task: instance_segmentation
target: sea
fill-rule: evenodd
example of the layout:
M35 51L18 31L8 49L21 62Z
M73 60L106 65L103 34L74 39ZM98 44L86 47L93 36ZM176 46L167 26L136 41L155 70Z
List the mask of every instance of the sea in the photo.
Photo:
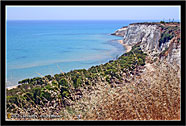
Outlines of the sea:
M123 38L121 37L110 35L118 29L128 25L131 23L140 22L145 22L142 20L139 21L135 20L55 20L57 21L51 20L7 20L6 23L6 87L9 87L18 85L18 81L28 78L38 77L48 75L52 75L58 74L61 72L68 72L72 70L79 69L87 69L93 66L106 63L110 60L113 60L124 53L125 53L125 48L117 42Z

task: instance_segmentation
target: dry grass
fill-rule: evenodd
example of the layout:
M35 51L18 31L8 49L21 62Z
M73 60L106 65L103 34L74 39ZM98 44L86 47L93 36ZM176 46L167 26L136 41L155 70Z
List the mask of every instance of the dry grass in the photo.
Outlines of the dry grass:
M58 106L60 108L54 110L50 108L39 108L42 116L44 114L50 115L52 114L61 116L58 118L30 118L24 119L26 118L14 119L17 120L180 120L180 90L181 86L180 81L180 71L174 69L169 65L165 63L157 64L159 63L150 64L148 63L143 73L138 76L133 77L130 82L126 83L123 80L123 84L116 84L112 87L107 83L100 81L95 86L91 85L83 87L80 90L82 91L83 97L78 100L74 101L69 101L72 106L66 106L66 108ZM43 113L45 109L46 109L47 113ZM27 115L24 111L23 115Z
M134 77L134 81L127 83L123 83L123 85L112 88L107 84L100 83L93 87L92 91L83 90L83 96L80 100L76 101L75 105L69 107L65 109L62 112L63 117L59 119L68 120L180 120L180 79L178 76L178 71L175 70L167 64L163 63L154 65L154 71L147 69L139 76Z

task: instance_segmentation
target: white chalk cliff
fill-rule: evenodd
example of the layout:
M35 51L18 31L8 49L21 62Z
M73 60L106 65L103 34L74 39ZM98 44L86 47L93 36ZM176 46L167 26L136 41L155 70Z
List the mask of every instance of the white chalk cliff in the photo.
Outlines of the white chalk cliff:
M123 36L123 41L124 43L132 46L138 43L140 43L140 48L141 46L142 50L148 54L153 57L159 57L161 61L162 60L164 59L166 60L171 64L177 64L180 68L181 64L181 49L180 30L180 24L178 23L167 23L163 24L157 23L134 23L117 30L116 32L111 35Z

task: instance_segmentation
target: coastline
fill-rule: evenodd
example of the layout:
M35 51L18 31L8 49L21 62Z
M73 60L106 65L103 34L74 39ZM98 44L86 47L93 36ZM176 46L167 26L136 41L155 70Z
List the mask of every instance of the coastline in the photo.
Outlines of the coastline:
M127 45L129 44L125 44L124 45L123 40L118 40L119 43L123 45L126 50L125 54L126 53L129 52L132 48L132 46ZM9 90L19 87L18 86L18 85L13 86L7 87L5 88Z
M130 51L132 48L132 46L127 45L129 44L125 44L124 45L123 40L118 40L118 42L124 46L126 50L126 53Z
M18 85L13 86L7 87L5 88L9 90L19 87L18 86Z

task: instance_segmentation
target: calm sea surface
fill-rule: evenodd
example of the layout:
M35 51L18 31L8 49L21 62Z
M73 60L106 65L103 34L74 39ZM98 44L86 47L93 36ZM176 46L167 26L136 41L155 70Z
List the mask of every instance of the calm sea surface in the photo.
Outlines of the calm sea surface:
M18 81L26 78L30 78L39 76L37 72L44 76L49 74L53 75L59 73L60 73L60 68L63 72L67 72L71 70L82 68L88 69L92 66L101 64L109 61L124 53L125 52L125 48L116 41L123 38L109 35L118 29L131 23L138 22L140 21L7 21L6 34L6 87L17 85Z

